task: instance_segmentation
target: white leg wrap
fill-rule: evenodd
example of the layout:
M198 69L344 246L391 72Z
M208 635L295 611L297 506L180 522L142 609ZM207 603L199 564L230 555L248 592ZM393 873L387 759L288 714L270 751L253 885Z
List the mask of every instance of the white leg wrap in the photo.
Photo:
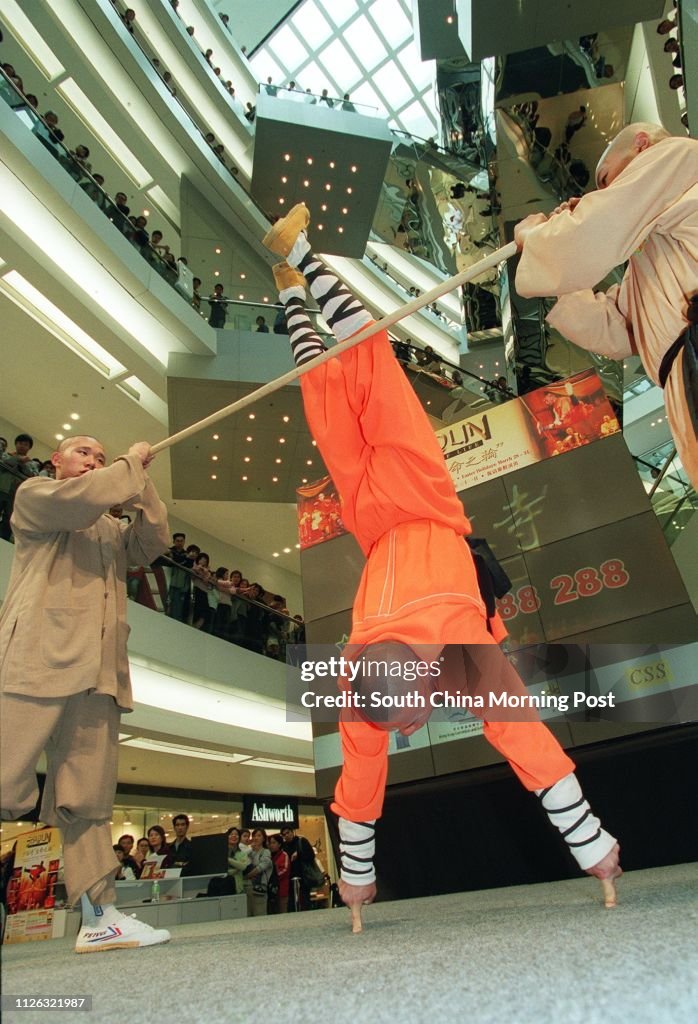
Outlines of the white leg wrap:
M616 839L603 829L598 818L594 816L575 775L571 773L549 788L536 791L551 822L560 832L581 869L586 870L594 866L606 856L616 843Z
M375 821L356 823L340 817L339 820L341 869L340 876L343 881L354 886L370 885L376 881L375 870L373 860L375 853Z
M306 293L304 288L299 285L280 290L279 295L280 302L284 305L292 298L299 298L304 304L306 299Z
M310 250L310 246L305 232L301 232L295 242L286 258L287 263L292 267L297 267L303 258Z

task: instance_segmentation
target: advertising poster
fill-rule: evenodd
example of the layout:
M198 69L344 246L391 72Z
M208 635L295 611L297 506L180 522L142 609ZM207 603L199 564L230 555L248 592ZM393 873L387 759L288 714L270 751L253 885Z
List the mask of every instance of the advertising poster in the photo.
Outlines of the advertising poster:
M581 446L618 431L620 427L598 377L593 370L585 370L566 380L549 385L497 407L459 421L436 432L457 492Z
M341 519L341 505L339 495L330 477L326 476L319 481L297 488L297 507L300 545L303 550L348 532Z
M44 828L20 836L17 840L13 872L7 886L7 919L4 943L13 943L52 938L54 927L54 913L57 906L55 890L63 868L60 829Z

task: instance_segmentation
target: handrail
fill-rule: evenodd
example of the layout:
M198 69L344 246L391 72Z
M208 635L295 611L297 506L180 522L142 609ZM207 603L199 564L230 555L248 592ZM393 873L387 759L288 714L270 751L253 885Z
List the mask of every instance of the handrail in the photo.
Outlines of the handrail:
M668 469L670 464L677 454L677 448L674 446L661 468L657 477L647 496L651 499Z
M268 82L264 83L259 82L259 93L265 92L272 97L283 98L289 97L279 97L280 93L290 94L293 99L315 105L324 104L329 109L334 109L347 112L354 112L370 111L374 112L365 116L382 116L379 108L350 100L345 100L344 97L326 96L298 88L292 89L287 86L276 85Z
M272 608L264 602L260 602L241 594L228 591L219 587L217 580L206 580L196 571L178 563L167 555L163 554L154 561L167 563L169 567L177 569L185 573L200 584L204 585L210 591L217 589L222 593L227 593L230 597L260 608L270 614L286 621L290 624L299 625L298 621L291 616Z

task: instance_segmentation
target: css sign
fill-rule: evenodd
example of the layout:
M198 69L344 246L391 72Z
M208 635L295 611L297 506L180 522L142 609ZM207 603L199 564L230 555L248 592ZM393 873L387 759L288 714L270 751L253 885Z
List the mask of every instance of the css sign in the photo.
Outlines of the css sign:
M632 687L636 689L645 688L670 682L674 679L669 664L663 659L641 666L635 666L631 668L626 668L625 673L626 678Z

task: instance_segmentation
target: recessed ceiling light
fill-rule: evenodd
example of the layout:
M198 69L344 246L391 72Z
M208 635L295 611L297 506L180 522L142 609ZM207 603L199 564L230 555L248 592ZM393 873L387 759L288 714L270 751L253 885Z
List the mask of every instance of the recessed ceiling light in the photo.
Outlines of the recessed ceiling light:
M304 185L304 187L309 187L310 183L308 179L305 179L303 183Z
M330 183L326 183L325 185L325 189L328 191L332 190L331 189L331 185Z
M284 154L284 160L288 162L291 158L290 154L286 153L288 154Z
M239 295L239 299L242 300L244 299L244 294L240 293Z
M452 24L454 20L453 16L452 15L448 15L446 19L447 24Z
M343 233L344 229L342 226L339 226L338 228L338 232L341 233Z
M298 542L295 546L296 549L300 549L300 545Z
M347 190L347 194L352 194L352 187L347 187L346 192Z
M352 165L350 169L352 173L356 173L357 169L356 165Z
M215 277L219 277L220 275L220 271L217 270L213 272Z
M312 165L313 163L313 159L312 157L308 157L307 160L308 165Z
M217 254L221 254L221 249L220 247L216 247L213 251Z
M79 414L75 413L71 413L73 414L70 414L70 418L75 421L79 420L80 418Z
M326 204L322 204L321 207L322 211L327 211L327 206Z
M218 461L218 457L219 458L217 455L213 455L212 457L212 461Z
M291 548L286 547L286 548L283 549L284 554L285 553L289 553L291 552Z
M58 441L62 441L64 439L64 435L62 434L56 434L55 437Z
M216 480L217 479L217 475L216 474L212 474L211 477L212 480Z
M148 209L144 209L143 212L143 216L147 216L146 217L150 215L150 211Z
M329 166L332 169L336 168L335 167L335 163L334 161L330 161Z
M242 460L244 461L248 464L251 460L252 459L248 456L247 456Z
M282 416L283 422L288 423L290 419L291 418L287 415Z
M285 442L285 438L282 437L278 439L280 444L284 444Z
M308 459L310 460L306 460L306 464L309 466L312 466L312 460Z
M253 441L253 437L251 436L247 436L246 439L247 442L251 442Z
M274 476L273 478L272 476L272 482L274 482L274 483L278 482L278 477Z
M302 482L303 484L307 484L308 482L307 478L302 478Z
M278 558L279 556L279 552L273 552L273 557Z
M275 459L276 464L280 464L282 463L282 459L280 457Z
M65 431L72 429L72 424L68 423L64 423L61 428Z
M268 296L264 296L263 299L264 302L267 303L269 302L269 300Z
M279 203L280 205L284 205L285 201L286 200L282 197L279 198Z
M215 440L219 440L219 434L215 433L217 434L212 435L212 438Z
M248 479L249 478L245 475L244 475L241 477L242 481L247 481Z
M282 176L281 180L283 184L287 183L288 180L286 176Z
M318 224L317 226L318 230L323 230L323 226L322 224Z
M312 445L316 447L317 445L317 444L316 440L312 440Z
M246 275L244 272L240 274L240 278L243 280L246 279Z
M348 208L344 207L343 209L342 207L342 214L346 215L348 212Z
M256 415L257 414L251 413L249 415L249 419L254 420Z

